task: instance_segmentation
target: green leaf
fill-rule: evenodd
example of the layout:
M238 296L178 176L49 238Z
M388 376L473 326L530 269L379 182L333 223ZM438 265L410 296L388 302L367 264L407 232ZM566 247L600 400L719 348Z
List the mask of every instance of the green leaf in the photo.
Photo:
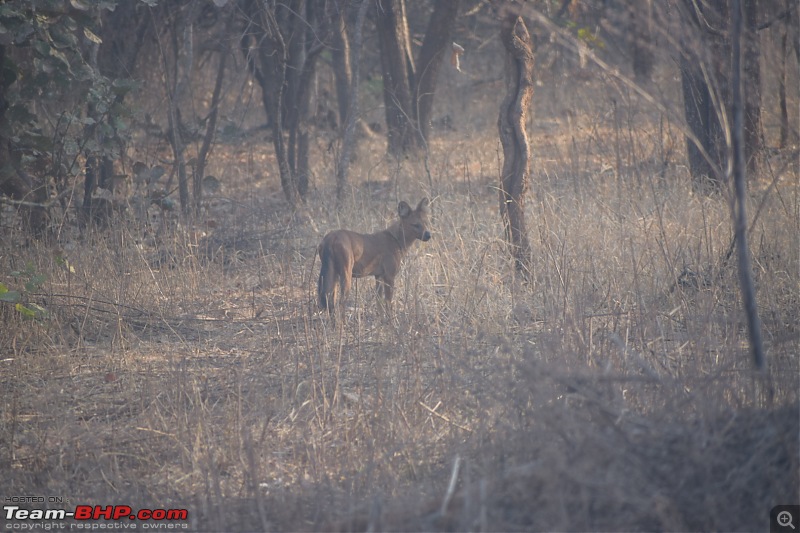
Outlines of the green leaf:
M40 39L34 39L31 44L32 47L40 56L45 57L49 56L51 48L50 44Z
M54 47L61 49L66 48L73 49L77 48L78 44L77 39L74 34L68 31L68 29L57 26L53 26L48 30Z
M37 117L32 113L31 113L26 105L15 104L6 110L6 115L9 120L10 121L18 123L34 123Z
M87 3L83 1L77 0L70 0L70 3L72 7L78 10L83 11L89 10L91 6Z
M138 81L130 79L116 79L111 83L111 88L115 95L122 95L126 94L131 91L139 88L140 84Z
M103 10L114 11L117 5L117 0L96 0L96 4L95 7L99 10Z
M25 132L25 142L27 147L42 152L50 152L53 148L52 138L35 132Z
M58 254L55 258L56 260L56 264L61 267L65 268L70 274L75 274L75 267L72 266L67 258Z
M30 303L29 302L28 307L41 316L45 316L49 313L47 309L42 307L35 303Z
M84 28L84 34L87 39L96 44L102 44L102 39L93 32L88 28Z
M18 302L20 298L20 293L17 291L13 291L9 290L7 286L1 283L0 284L0 300L5 302L14 303Z
M51 47L50 52L51 57L55 58L60 62L68 69L70 69L70 64L65 54Z
M71 273L75 274L75 270L74 268L64 256L60 255L56 255L55 260L56 264L65 268Z
M14 44L19 45L26 43L31 36L35 34L35 29L33 25L26 21L25 23L16 28L16 30L14 33Z
M28 318L35 318L36 316L36 312L20 303L17 303L15 306L16 310L24 316Z
M46 281L46 276L42 274L35 274L25 285L25 289L29 292L33 292L39 289L42 284Z
M12 6L7 4L0 4L0 18L18 18L22 17L22 14Z
M95 75L94 69L89 65L85 63L77 63L72 69L74 76L77 81L88 81L93 79Z
M10 291L0 294L0 301L11 303L15 303L20 300L21 294L17 291Z

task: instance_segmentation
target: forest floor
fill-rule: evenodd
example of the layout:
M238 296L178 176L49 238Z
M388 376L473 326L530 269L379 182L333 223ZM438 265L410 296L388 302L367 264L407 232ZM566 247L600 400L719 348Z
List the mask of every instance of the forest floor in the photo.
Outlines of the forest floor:
M526 206L534 264L528 280L515 275L503 237L496 189L501 156L496 138L442 132L427 157L388 161L382 137L364 138L341 210L332 196L335 154L322 136L314 147L314 184L304 208L293 213L282 199L268 141L259 133L216 147L214 172L223 185L206 199L202 216L189 225L152 205L145 219L130 208L105 229L81 230L67 218L50 244L29 241L15 230L0 237L0 281L47 311L31 321L9 305L0 305L0 497L44 496L52 509L91 505L188 510L188 519L174 525L192 530L525 530L767 530L772 506L799 502L800 257L800 189L797 165L775 153L751 184L749 237L768 362L766 373L754 372L740 300L729 207L725 194L695 195L680 159L680 135L647 122L615 131L584 117L541 119L532 138L536 158ZM317 244L326 231L341 227L372 233L392 222L400 199L415 204L425 195L432 199L432 241L415 244L399 277L393 319L381 314L369 279L357 283L339 328L316 310ZM5 212L2 226L14 227Z

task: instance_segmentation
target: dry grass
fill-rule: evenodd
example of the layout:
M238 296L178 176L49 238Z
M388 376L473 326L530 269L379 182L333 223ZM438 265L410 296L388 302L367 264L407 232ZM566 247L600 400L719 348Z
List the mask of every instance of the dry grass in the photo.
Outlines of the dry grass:
M608 117L588 112L580 117L543 118L533 142L537 157L528 207L534 269L529 283L514 276L503 242L497 207L497 145L493 137L446 136L433 147L429 161L386 162L380 138L364 142L346 207L337 213L331 197L332 156L321 149L315 158L318 183L305 212L294 216L246 165L221 173L228 187L208 208L216 229L180 226L174 219L135 230L133 224L61 239L73 273L53 259L53 248L33 243L16 248L20 235L3 236L0 264L4 284L20 284L8 275L29 263L48 280L30 299L50 310L47 319L28 322L8 306L0 306L0 406L0 465L5 495L60 495L76 503L189 509L190 528L205 530L764 530L773 504L798 502L798 358L800 193L796 166L770 186L770 175L753 183L750 214L759 213L750 233L758 295L770 365L766 380L754 377L740 305L735 265L725 257L732 238L729 208L723 196L693 196L680 161L678 134L647 116ZM315 312L314 248L325 231L341 226L364 230L381 228L394 216L398 198L416 202L425 194L433 199L434 240L414 248L397 283L396 320L386 321L377 309L370 279L361 282L351 297L346 324L339 330ZM445 496L457 460L455 491Z

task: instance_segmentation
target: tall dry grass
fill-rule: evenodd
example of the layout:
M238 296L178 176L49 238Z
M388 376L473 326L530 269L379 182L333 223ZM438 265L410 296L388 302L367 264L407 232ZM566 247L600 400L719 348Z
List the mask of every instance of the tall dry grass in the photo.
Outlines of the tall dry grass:
M541 116L535 124L535 158L527 209L534 259L529 280L514 275L497 210L498 145L491 134L443 134L426 160L386 161L380 139L364 140L348 197L339 211L331 197L334 158L321 143L316 158L317 187L302 214L288 212L276 192L244 170L229 172L224 196L211 200L204 218L216 227L182 225L172 216L151 225L123 218L104 231L65 229L59 244L17 246L25 237L12 232L1 238L0 269L5 284L22 284L8 274L28 264L48 280L28 298L49 310L46 319L25 320L8 305L1 306L0 360L0 463L6 495L59 495L71 503L189 509L189 527L202 530L750 530L766 528L771 506L798 501L798 359L800 192L796 165L752 182L750 211L755 275L769 361L767 378L753 374L733 262L727 255L733 234L726 197L694 195L681 161L679 133L625 101L618 108ZM394 317L388 320L378 309L371 279L358 282L339 328L316 312L314 248L325 231L338 227L374 232L393 220L398 200L416 201L431 196L434 239L413 249L398 280Z

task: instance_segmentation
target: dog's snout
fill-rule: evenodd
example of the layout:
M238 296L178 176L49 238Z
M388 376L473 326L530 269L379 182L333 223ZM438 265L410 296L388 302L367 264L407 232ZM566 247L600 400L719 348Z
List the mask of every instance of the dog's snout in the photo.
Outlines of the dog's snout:
M425 242L429 240L430 240L431 236L430 232L426 230L423 234L421 241Z

